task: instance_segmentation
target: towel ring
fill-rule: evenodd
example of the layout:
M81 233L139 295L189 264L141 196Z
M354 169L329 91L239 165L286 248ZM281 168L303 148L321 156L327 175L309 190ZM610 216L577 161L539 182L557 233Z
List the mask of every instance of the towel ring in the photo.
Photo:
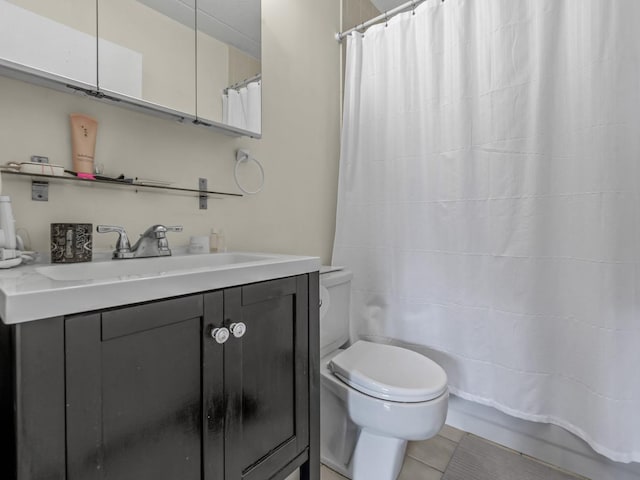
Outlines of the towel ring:
M241 191L247 195L251 195L259 193L263 189L265 182L265 174L264 169L260 162L254 157L250 156L249 151L247 150L239 149L236 154L236 163L234 169L234 179L236 184ZM246 190L240 183L238 179L238 169L241 163L247 162L254 161L260 170L261 178L260 186L256 189L252 191Z

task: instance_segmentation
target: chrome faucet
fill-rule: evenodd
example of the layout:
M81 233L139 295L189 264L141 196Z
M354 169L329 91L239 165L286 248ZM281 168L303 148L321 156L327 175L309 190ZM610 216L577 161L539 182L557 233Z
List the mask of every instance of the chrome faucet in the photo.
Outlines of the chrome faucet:
M128 237L124 228L119 226L101 225L97 225L97 233L105 233L114 232L120 234L116 244L116 248L113 253L113 259L122 259L152 257L165 256L170 256L171 254L166 236L166 232L182 232L183 226L172 226L166 227L162 225L153 225L146 230L140 237L136 243L131 247Z

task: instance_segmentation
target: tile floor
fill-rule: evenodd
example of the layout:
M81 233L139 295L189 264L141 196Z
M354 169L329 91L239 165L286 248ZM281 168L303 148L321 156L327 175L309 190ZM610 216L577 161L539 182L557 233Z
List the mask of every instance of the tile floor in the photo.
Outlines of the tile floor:
M446 425L435 438L420 442L409 442L404 463L401 471L398 480L440 480L459 442L467 433ZM321 472L321 480L346 480L343 476L322 465ZM582 477L576 476L576 479L589 480Z

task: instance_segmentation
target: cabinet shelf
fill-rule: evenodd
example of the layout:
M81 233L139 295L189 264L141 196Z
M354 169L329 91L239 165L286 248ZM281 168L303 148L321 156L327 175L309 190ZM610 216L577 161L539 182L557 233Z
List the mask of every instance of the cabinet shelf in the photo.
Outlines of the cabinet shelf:
M131 183L119 180L89 179L85 179L72 176L65 176L19 172L11 169L2 169L0 171L4 174L21 177L29 177L33 180L38 181L59 181L57 180L87 184L95 184L137 189L145 189L186 193L192 193L200 197L205 196L210 197L221 196L242 197L243 194L208 190L203 190L163 185L157 185L141 182L135 182Z

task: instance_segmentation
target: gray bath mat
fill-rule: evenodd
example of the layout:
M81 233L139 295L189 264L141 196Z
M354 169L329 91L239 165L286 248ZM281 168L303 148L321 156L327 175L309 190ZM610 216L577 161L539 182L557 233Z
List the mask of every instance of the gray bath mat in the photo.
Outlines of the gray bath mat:
M576 477L561 472L516 453L502 448L472 435L465 435L459 444L444 473L442 480L576 480Z

